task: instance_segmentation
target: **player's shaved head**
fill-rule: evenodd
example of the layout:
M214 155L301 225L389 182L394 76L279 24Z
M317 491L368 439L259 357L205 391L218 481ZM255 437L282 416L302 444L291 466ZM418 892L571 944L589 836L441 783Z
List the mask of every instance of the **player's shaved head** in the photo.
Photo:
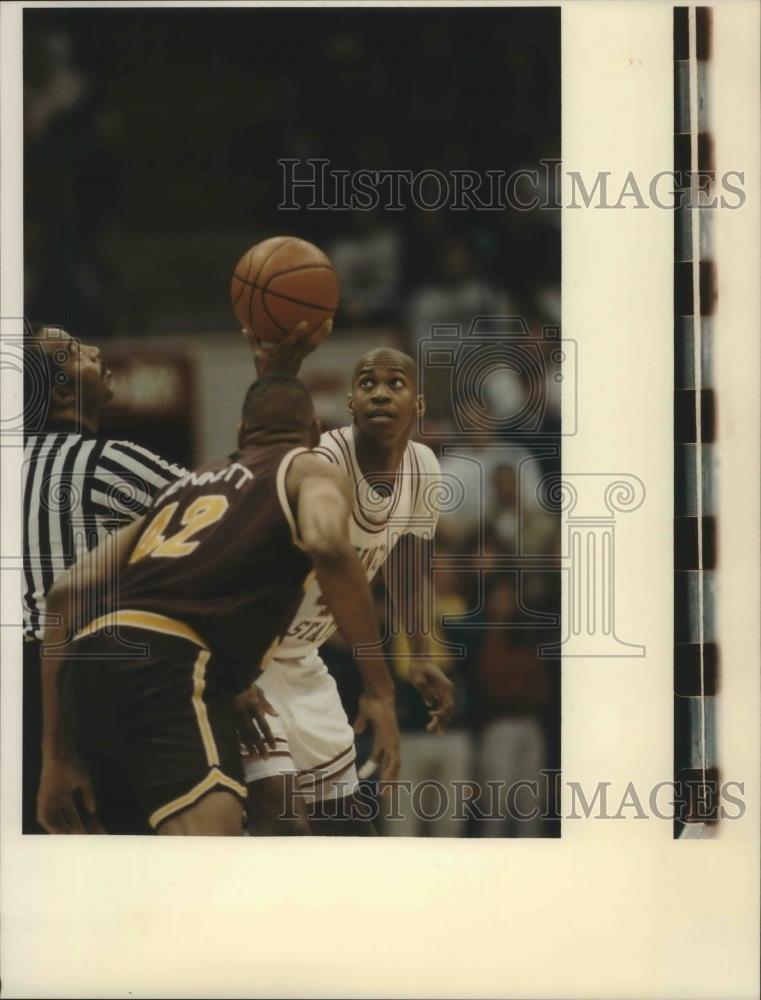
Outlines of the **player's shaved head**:
M291 375L272 373L261 377L249 387L244 400L242 412L242 429L245 439L253 438L275 440L308 436L315 421L314 410L311 395L303 382Z
M392 368L397 368L404 372L413 384L417 383L418 370L415 360L405 353L394 348L382 347L366 352L356 363L352 376L352 384L362 371L377 366Z

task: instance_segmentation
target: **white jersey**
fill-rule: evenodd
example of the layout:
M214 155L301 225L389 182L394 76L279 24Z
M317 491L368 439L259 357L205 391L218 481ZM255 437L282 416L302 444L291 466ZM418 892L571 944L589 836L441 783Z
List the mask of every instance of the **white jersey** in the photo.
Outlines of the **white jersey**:
M314 453L340 467L355 484L354 501L350 526L350 536L370 580L377 573L401 535L409 533L432 539L438 516L436 506L441 478L438 460L429 447L417 442L408 443L390 495L373 487L372 476L368 482L360 470L355 448L353 428L349 426L324 433ZM306 581L304 597L293 621L276 653L278 659L294 659L306 657L329 638L336 629L335 621L327 608L315 575L311 574Z

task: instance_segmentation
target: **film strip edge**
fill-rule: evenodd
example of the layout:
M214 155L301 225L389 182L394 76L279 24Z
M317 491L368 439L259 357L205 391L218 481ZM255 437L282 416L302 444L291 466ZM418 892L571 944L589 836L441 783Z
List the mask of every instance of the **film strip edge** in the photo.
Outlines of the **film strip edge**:
M711 212L701 208L701 199L716 182L710 124L711 7L675 7L674 12L674 165L675 179L674 238L674 488L674 767L678 808L674 822L674 837L689 838L705 836L718 817L718 764L716 750L715 702L719 677L719 646L715 623L715 581L717 566L715 483L716 405L712 367L713 321L717 287Z

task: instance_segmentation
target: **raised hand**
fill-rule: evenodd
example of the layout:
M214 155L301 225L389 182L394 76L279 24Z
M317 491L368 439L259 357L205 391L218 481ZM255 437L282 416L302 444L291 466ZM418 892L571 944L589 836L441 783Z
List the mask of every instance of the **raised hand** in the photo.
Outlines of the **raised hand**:
M319 347L330 334L333 328L333 321L329 318L316 330L309 332L309 325L305 320L296 325L287 336L278 341L266 342L253 330L244 327L242 334L248 340L253 352L256 369L259 376L275 372L286 374L296 375L305 357Z

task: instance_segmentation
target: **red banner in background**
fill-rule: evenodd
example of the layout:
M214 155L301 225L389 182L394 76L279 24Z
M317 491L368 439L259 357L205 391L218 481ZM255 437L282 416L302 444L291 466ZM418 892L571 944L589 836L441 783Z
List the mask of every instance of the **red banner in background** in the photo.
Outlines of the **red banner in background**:
M190 467L194 464L197 423L197 409L195 402L194 364L190 356L177 352L147 353L114 349L108 352L107 363L113 373L114 399L104 412L100 430L107 435L124 437L149 448L160 456Z

